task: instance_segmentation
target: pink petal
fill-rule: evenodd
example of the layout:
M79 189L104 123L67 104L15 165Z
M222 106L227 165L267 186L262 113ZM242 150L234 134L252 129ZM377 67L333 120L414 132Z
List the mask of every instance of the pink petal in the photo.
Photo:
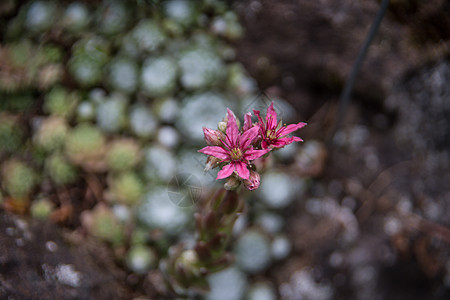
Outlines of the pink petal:
M276 128L277 124L277 114L273 107L273 100L271 104L267 109L266 116L266 128L269 129L267 130Z
M275 148L281 148L289 144L290 144L295 141L297 142L299 141L303 141L303 140L297 137L286 137L284 138L280 138L275 141L271 143L271 146Z
M280 128L277 133L277 136L284 136L301 128L305 126L307 124L303 122L299 122L298 124L291 124L287 126Z
M293 142L290 140L289 139L291 138L280 138L276 140L271 142L270 145L270 147L275 148L281 148Z
M259 126L260 130L260 134L262 139L264 140L266 137L266 130L264 122L261 117L260 115L260 111L256 110L253 110L254 114L256 115L258 119L258 123L257 126Z
M253 127L252 121L251 118L251 113L249 112L250 113L246 113L244 117L244 124L242 129L244 130L242 131L247 131L249 129Z
M224 166L221 171L219 171L216 179L221 179L229 177L233 172L235 168L234 164L231 163Z
M240 147L243 150L247 149L252 142L254 141L258 134L259 128L260 127L256 126L249 129L242 134L239 139Z
M217 146L207 146L197 151L199 152L216 157L222 159L229 159L229 155L227 151L221 147Z
M228 120L226 132L227 137L230 144L229 147L234 148L237 144L238 138L239 136L239 132L234 114L231 110L227 108L227 116Z
M267 149L269 147L268 143L264 140L261 142L261 146L263 149Z
M244 154L244 158L248 160L249 161L256 159L264 155L269 152L270 152L271 149L267 149L259 150L252 149L247 151Z
M236 170L238 174L238 176L242 178L243 179L248 179L250 175L250 171L248 169L246 164L240 161L236 161L238 162L235 162Z
M294 136L292 137L293 141L298 142L303 142L303 139L302 139L298 137Z
M258 124L262 127L263 131L265 129L264 126L264 122L261 117L260 115L260 111L258 110L253 110L254 113L257 117L259 122Z

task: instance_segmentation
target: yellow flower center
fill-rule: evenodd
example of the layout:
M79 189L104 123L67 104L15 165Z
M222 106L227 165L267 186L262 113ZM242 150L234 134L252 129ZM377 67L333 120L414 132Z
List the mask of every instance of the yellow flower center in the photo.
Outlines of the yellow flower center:
M273 140L277 139L276 132L273 130L268 130L266 135L269 140Z
M232 160L239 160L242 156L242 151L238 148L235 148L231 149L230 157L231 155Z

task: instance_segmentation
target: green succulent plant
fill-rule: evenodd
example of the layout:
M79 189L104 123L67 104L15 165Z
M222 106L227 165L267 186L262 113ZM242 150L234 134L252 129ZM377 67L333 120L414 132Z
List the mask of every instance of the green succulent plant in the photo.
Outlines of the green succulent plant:
M3 163L1 171L2 171L2 184L5 190L8 194L14 198L20 199L27 198L30 193L37 183L37 176L34 170L26 165L25 163L16 159L11 159Z
M98 36L92 36L79 40L72 48L72 55L68 63L68 67L69 71L75 80L83 87L89 86L93 86L101 81L103 72L103 68L109 59L110 45L108 41Z
M54 182L58 185L63 185L71 183L75 181L77 177L77 171L75 167L69 162L67 160L62 154L56 153L46 159L45 168L48 174L52 180Z
M108 200L112 202L119 203L132 206L138 203L145 192L145 188L143 183L139 176L135 173L131 172L126 172L109 178L109 187L107 195Z
M49 29L53 24L53 18L58 15L57 5L51 1L33 1L28 7L25 20L25 26L30 32L35 33L40 33L45 31Z
M61 62L63 55L61 49L53 45L41 45L35 44L27 39L21 39L20 42L10 43L0 48L0 63L3 67L0 71L0 90L9 93L14 93L20 91L25 91L31 88L38 87L45 90L60 79L62 72Z
M127 104L129 100L127 96L120 93L114 92L108 97L103 101L102 101L97 104L96 115L96 123L99 128L103 131L109 133L117 132L123 128L125 124L126 118L126 112Z
M144 274L150 270L150 269L155 267L157 263L157 258L154 250L149 247L142 245L138 244L131 247L128 251L126 257L126 261L127 265L130 269L136 273L140 274Z
M73 2L67 6L63 14L61 21L61 25L68 31L72 33L78 32L84 29L89 25L90 21L90 17L88 7L83 3L77 2Z
M114 246L118 246L124 242L124 229L123 224L120 223L114 214L109 207L103 204L99 204L92 210L83 212L81 216L82 225L91 235L100 239L104 241L112 243Z
M125 93L130 94L136 91L138 84L138 76L139 66L136 61L128 57L124 56L117 56L111 60L107 67L107 82L111 88L119 90Z
M67 135L69 130L68 126L66 122L62 117L55 116L51 116L44 119L40 125L34 136L34 142L45 150L47 151L51 151L59 149L64 145L65 139Z
M4 114L0 114L0 155L3 153L12 153L18 150L22 143L23 139L23 130L21 126L17 122L15 117L8 115Z
M70 118L73 114L77 105L80 100L79 94L75 91L69 93L64 87L60 86L56 86L49 91L45 97L44 110L46 113L62 117Z
M98 10L97 21L97 25L102 33L106 35L112 35L117 34L125 29L130 18L130 11L129 7L126 7L125 2L119 1L103 1L102 7Z
M0 71L0 90L9 93L17 92L25 89L30 86L36 73L36 67L34 66L33 47L30 41L24 38L21 42L15 43L11 43L0 48L0 64L4 66Z
M44 198L33 201L30 208L31 215L35 218L44 220L48 218L52 211L54 207L53 203L49 200L45 198Z
M67 137L65 143L65 152L73 163L83 166L85 169L92 170L97 170L102 169L104 165L105 139L100 130L96 127L87 123L81 123L72 130Z
M117 172L129 170L136 166L139 161L140 161L141 157L139 145L135 140L131 139L119 139L115 140L109 144L108 150L106 158L109 170Z

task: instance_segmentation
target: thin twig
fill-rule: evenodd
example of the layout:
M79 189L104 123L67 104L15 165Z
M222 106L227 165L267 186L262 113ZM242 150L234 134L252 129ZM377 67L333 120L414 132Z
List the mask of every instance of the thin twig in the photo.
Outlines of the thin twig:
M349 102L354 83L360 70L363 61L367 53L368 49L374 38L378 30L382 20L386 12L390 0L383 0L375 19L371 27L367 37L362 47L354 64L350 75L346 82L343 92L341 94L339 102L340 102L340 106L338 114L338 119L330 137L330 141L331 140L342 124Z

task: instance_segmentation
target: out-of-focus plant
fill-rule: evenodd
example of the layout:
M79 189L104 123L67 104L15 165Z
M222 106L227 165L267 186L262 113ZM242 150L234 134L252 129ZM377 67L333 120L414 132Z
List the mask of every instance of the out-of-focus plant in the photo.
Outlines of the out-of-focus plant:
M13 158L3 163L1 170L2 186L10 197L6 200L6 204L10 210L21 213L25 212L28 208L30 201L30 195L37 182L37 175L34 170L21 161Z
M65 146L65 152L71 161L89 171L100 171L105 169L106 164L105 159L106 145L105 138L102 133L98 128L83 122L72 130L66 139Z
M174 175L187 169L202 172L192 159L191 147L202 141L201 126L215 127L214 111L228 107L246 105L245 101L256 96L256 84L248 75L242 65L234 61L235 52L229 42L241 36L243 31L236 15L225 2L217 0L186 1L182 0L121 2L108 0L91 2L81 1L62 2L33 0L27 1L10 0L0 5L0 33L4 39L0 53L0 203L3 209L72 226L82 225L76 229L106 243L113 249L117 259L132 272L141 275L159 266L160 259L167 258L170 246L186 239L195 222L191 208L173 205L165 188ZM218 191L196 218L199 234L198 247L182 255L185 262L202 253L210 257L202 262L210 272L224 268L230 263L227 245L234 222L245 206L235 190L242 184L249 189L258 188L260 167L255 159L257 155L272 151L255 139L252 144L242 145L227 154L230 159L216 164L218 157L208 159L209 168L220 168L227 190ZM238 134L240 139L249 138L249 134L262 136L258 127L246 133L247 128ZM214 226L206 224L205 218L215 220ZM228 117L221 125L225 135ZM240 142L230 139L229 146ZM180 247L180 256L187 248ZM211 143L208 147L222 147ZM216 235L225 228L224 235ZM169 255L168 262L177 255ZM247 122L245 126L256 127Z

